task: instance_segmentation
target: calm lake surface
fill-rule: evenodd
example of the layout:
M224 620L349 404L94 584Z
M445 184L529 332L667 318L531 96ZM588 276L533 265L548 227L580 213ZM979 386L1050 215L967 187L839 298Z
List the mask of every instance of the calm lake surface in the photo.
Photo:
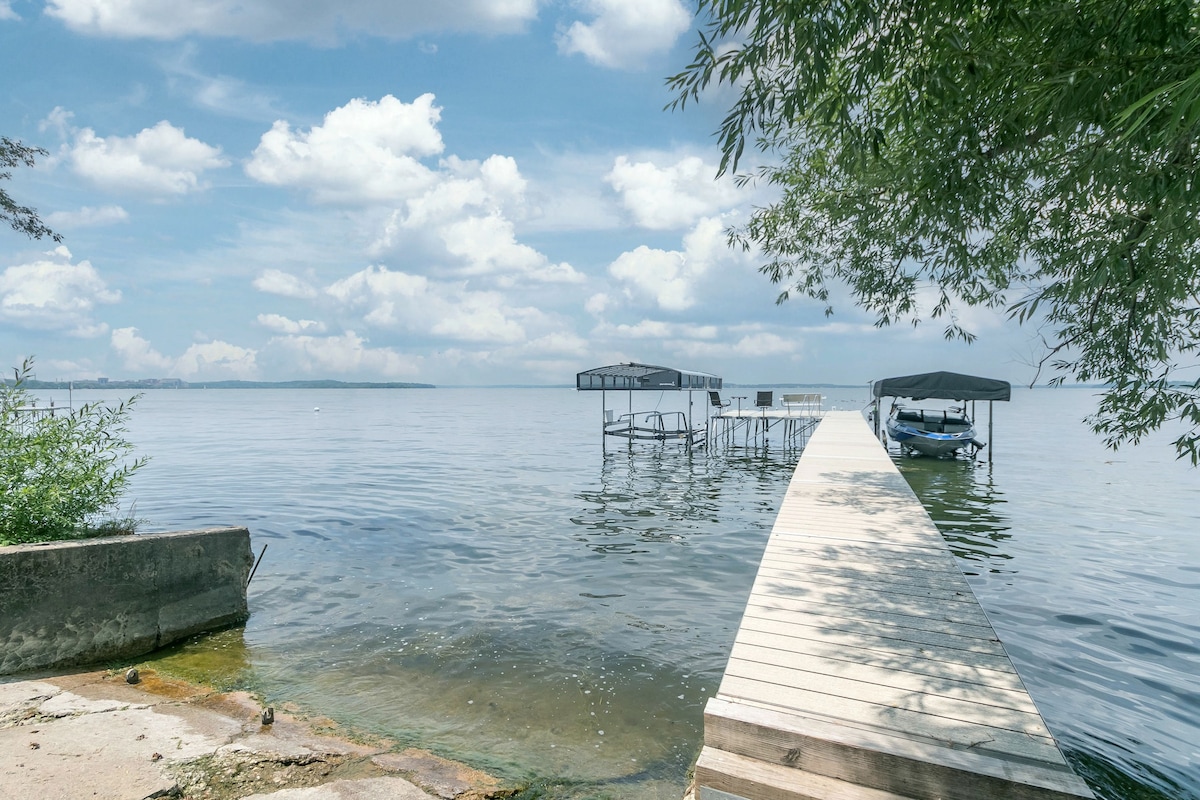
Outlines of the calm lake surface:
M703 704L716 690L761 554L798 453L779 449L690 454L675 445L600 449L601 396L567 389L440 389L432 390L163 390L146 393L135 409L130 436L152 460L129 492L145 531L229 525L249 526L255 553L269 547L249 590L252 616L245 629L199 639L160 658L159 666L236 687L515 778L549 783L548 797L679 798L701 741ZM1195 798L1200 788L1200 473L1175 461L1167 437L1113 454L1080 423L1095 401L1088 389L1014 390L1013 403L996 403L994 464L896 459L952 548L1048 724L1077 769L1103 798ZM868 402L866 389L822 389L826 408L859 410ZM634 405L676 410L687 395L644 395ZM115 392L75 392L75 401L123 397ZM707 413L697 392L695 414Z

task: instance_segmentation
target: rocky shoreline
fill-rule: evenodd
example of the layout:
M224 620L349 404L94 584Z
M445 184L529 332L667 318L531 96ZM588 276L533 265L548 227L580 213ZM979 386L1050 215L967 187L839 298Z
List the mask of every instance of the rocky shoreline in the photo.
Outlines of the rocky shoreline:
M245 692L223 693L144 670L131 685L123 672L101 671L0 679L0 782L9 797L48 800L142 800L154 797L186 800L349 800L362 797L383 800L482 800L511 797L521 790L484 773L421 750L400 748L386 740L363 740L340 733L333 721L301 717L276 709L270 722L264 724L263 707Z

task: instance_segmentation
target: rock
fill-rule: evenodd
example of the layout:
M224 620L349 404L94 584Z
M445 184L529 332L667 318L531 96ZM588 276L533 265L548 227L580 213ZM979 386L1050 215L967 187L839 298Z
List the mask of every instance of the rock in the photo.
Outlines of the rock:
M139 674L137 668L130 668L125 675L126 682L130 684L137 684L139 681Z

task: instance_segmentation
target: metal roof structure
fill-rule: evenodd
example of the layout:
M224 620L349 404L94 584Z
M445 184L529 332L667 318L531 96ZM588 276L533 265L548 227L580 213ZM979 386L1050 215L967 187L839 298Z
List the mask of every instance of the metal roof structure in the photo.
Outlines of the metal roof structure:
M576 386L578 390L662 391L667 390L721 390L723 378L706 373L631 362L599 367L577 373Z
M1005 381L942 371L883 379L874 383L872 389L874 397L901 397L915 400L932 399L941 399L961 401L974 400L992 400L1009 401L1011 397L1011 384Z

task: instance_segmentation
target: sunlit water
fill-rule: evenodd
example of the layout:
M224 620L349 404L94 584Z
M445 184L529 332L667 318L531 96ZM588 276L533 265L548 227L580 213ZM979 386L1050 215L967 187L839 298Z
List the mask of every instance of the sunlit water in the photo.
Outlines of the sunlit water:
M160 660L171 669L253 690L358 728L464 760L516 780L546 781L558 797L679 798L701 741L703 704L717 687L768 534L795 461L793 451L689 453L675 445L600 449L600 396L566 389L439 389L394 391L154 391L138 403L129 435L153 459L130 491L146 531L234 524L250 527L255 553L269 546L249 590L252 615L244 630L200 639ZM1112 454L1079 423L1093 401L1087 390L1017 391L1011 404L997 404L993 465L896 458L944 533L1049 725L1071 759L1103 798L1197 797L1200 788L1200 516L1195 489L1200 474L1176 462L1163 441ZM825 389L827 408L860 409L867 392ZM680 396L650 396L641 401L674 410ZM118 395L91 392L74 401Z

